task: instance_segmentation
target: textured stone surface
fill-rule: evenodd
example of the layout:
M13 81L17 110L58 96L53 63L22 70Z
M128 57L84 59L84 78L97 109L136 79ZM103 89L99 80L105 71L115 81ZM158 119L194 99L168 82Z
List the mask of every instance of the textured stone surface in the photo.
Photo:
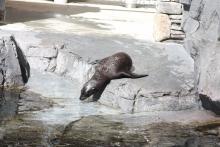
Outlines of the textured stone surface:
M0 59L0 68L1 72L3 79L1 85L3 85L9 87L17 86L21 86L28 81L29 76L30 72L30 68L28 63L23 53L17 44L14 38L15 37L10 36L12 37L7 37L0 39L0 52L1 50Z
M175 30L179 31L182 30L181 26L176 24L172 24L171 26L171 30ZM172 32L171 31L171 33L172 33Z
M135 52L131 50L124 50L129 54L133 60L133 65L135 68L135 73L147 73L151 76L140 79L124 79L114 80L108 85L98 102L104 105L106 105L124 112L131 113L135 112L158 111L170 111L183 110L196 108L200 105L197 100L191 92L193 88L193 61L181 45L175 44L158 45L157 44L142 44L145 46L151 45L148 49L138 49L139 52ZM110 50L103 52L96 51L96 55L92 50L90 51L78 50L78 52L65 47L65 48L58 50L58 54L53 64L53 71L58 74L67 78L75 79L79 81L78 88L81 88L84 83L93 75L94 69L91 63L95 60L100 59L113 54L115 51ZM37 60L32 65L35 70L48 64L41 62L40 58L33 57ZM79 93L80 89L76 92Z
M10 92L5 90L4 91L2 87L0 90L0 122L4 120L7 120L12 118L17 114L17 110L19 98L19 92Z
M177 147L211 147L218 146L219 139L217 134L219 133L219 122L215 122L211 123L204 124L200 123L192 125L185 125L185 126L180 123L156 123L148 125L146 123L140 124L141 119L133 120L134 119L128 117L121 120L112 120L107 117L97 116L90 116L77 121L73 122L66 126L60 140L60 145L66 145L70 144L76 146L85 146L89 147L104 146L131 146L140 147L145 146ZM212 131L215 129L217 130L214 136L209 133L206 133L206 131ZM132 119L133 125L128 123L126 125L126 119L129 123L131 120ZM209 125L212 125L213 129L205 128ZM218 125L215 127L215 123Z
M170 38L170 31L171 23L169 18L168 15L164 14L157 14L155 15L154 26L154 37L155 41L162 41L167 39Z
M5 0L1 0L0 3L0 21L3 21L5 17Z
M113 80L106 88L98 102L104 105L106 105L124 112L132 113L134 112L157 111L170 111L183 110L196 108L200 105L197 100L191 92L193 88L193 73L194 69L193 65L193 61L181 45L173 44L160 45L148 43L143 43L144 49L140 49L138 45L136 51L124 49L124 52L127 52L133 60L133 65L135 68L135 73L147 73L151 76L140 79L125 79ZM29 57L29 62L33 63L31 67L38 70L41 68L50 69L59 75L68 78L79 80L78 89L89 79L94 72L94 69L91 62L100 59L113 54L113 53L118 52L117 48L103 52L97 50L95 55L93 50L87 50L83 49L79 50L70 49L68 46L58 50L57 57L50 61L46 57L46 65L39 57ZM44 48L39 48L40 53L42 49ZM36 61L30 61L34 59ZM80 92L80 88L78 92Z
M54 71L56 64L56 58L58 54L58 48L54 47L50 47L31 46L26 49L28 50L25 50L25 54L30 64L30 66L41 71Z
M185 34L171 34L171 38L178 39L182 40L186 37Z
M185 5L190 5L192 0L179 0L179 2Z
M132 146L136 147L151 146L172 147L170 146L185 147L195 147L195 142L200 147L218 147L219 141L219 119L212 117L210 119L204 118L201 112L195 115L194 112L179 112L171 113L173 112L151 114L143 115L108 115L102 116L98 115L86 116L75 121L66 122L66 124L60 124L54 125L48 124L43 121L34 119L27 118L24 114L18 115L14 118L0 125L0 144L3 146L26 146L83 146L87 147L108 146L123 146L128 147ZM182 123L190 118L189 117L194 119L187 123Z
M195 81L196 86L204 107L208 109L212 110L218 114L220 114L220 82L219 84L220 78L220 60L219 62L220 56L220 50L219 52L220 44L219 40L220 36L220 1L214 0L211 2L207 0L194 0L190 9L189 17L186 25L197 24L193 26L192 25L193 29L187 34L187 38L185 42L186 47L190 52L192 56L195 60L196 82Z
M169 15L170 20L171 19L174 19L181 20L183 16L181 15Z
M171 30L171 34L178 35L184 35L184 32L183 31L175 30Z
M133 79L127 79L115 80L110 83L105 90L102 95L99 101L101 103L115 108L119 108L125 112L133 112L156 111L163 111L182 110L194 108L198 107L198 103L194 96L190 93L193 88L193 61L187 54L182 46L177 44L167 44L163 50L157 48L157 57L145 56L152 54L147 51L143 52L144 56L140 56L138 57L132 56L136 64L133 65L136 67L142 67L144 68L137 73L146 73L145 69L149 70L148 74L151 76L145 78L132 80ZM153 68L149 65L153 66L154 70L150 70L149 69ZM142 62L146 59L149 59L145 62Z
M200 24L199 21L194 19L190 17L189 16L183 24L184 28L183 27L184 32L190 34L196 32L199 27Z
M37 57L50 58L54 58L56 57L58 52L56 48L48 47L49 48L43 47L32 47L28 48L28 49L25 54L26 54L27 57Z
M182 22L182 20L178 19L171 19L171 23L181 24Z
M70 51L66 51L62 50L58 52L57 60L55 72L59 74L59 75L66 76L72 78L77 78L81 83L84 78L85 78L87 73L86 73L91 66L78 55Z
M182 14L182 5L180 3L172 2L158 2L157 4L157 8L158 12L168 14Z
M40 70L40 67L47 71L51 71L69 80L74 86L68 89L67 94L73 92L78 95L71 96L74 100L79 98L80 90L85 82L93 71L87 73L91 66L91 62L111 55L120 51L128 53L132 58L135 69L134 73L146 73L151 76L140 79L125 79L115 80L110 83L105 90L102 96L97 103L115 108L117 108L121 111L130 113L134 112L172 110L180 110L199 107L199 103L192 95L191 89L193 88L193 61L181 46L174 44L165 45L158 43L147 42L145 36L150 34L143 33L147 25L151 31L151 28L148 23L152 22L148 19L148 13L129 11L118 11L106 10L106 6L104 11L83 13L68 17L62 16L58 18L52 18L22 23L9 25L2 27L3 33L12 32L16 34L24 47L24 53L28 52L29 48L35 47L39 48L39 53L44 52L44 48L49 48L54 49L53 44L58 44L58 50L57 57L50 58L40 57L28 57L32 68ZM45 78L40 77L35 79L40 86L35 86L43 89L47 89L53 87L54 93L58 93L54 84L48 85L51 83ZM88 111L99 111L99 109L86 109L87 105L79 102L79 99L73 106L69 106L67 111L73 107L77 109L83 109L83 113ZM64 91L60 96L65 98ZM51 120L56 119L53 114ZM19 31L12 30L18 27ZM140 109L144 104L148 105ZM61 117L61 114L53 113ZM135 26L136 30L130 29ZM61 87L66 87L63 83ZM68 102L72 103L71 98ZM140 25L144 25L143 29ZM170 17L166 16L167 20ZM22 41L26 38L25 42ZM45 74L43 70L41 72Z
M48 98L46 98L42 96L39 94L34 93L29 91L25 91L20 94L19 99L18 105L19 105L17 112L18 113L20 114L25 112L38 111L45 109L50 109L48 108L53 107L53 103L54 104L52 100Z
M43 71L42 72L47 70L49 66L50 62L50 59L46 58L31 57L27 57L27 59L31 67L31 68L36 69L38 69L39 71Z

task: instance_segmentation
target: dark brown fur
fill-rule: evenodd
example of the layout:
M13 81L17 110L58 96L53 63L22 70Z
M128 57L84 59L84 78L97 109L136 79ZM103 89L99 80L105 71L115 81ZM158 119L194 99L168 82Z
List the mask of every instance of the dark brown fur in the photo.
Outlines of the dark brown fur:
M87 82L84 85L81 91L80 101L81 100L83 100L92 95L93 95L95 99L98 99L101 95L107 85L110 81L114 79L127 78L131 78L135 79L136 78L140 78L148 76L149 75L143 74L145 75L138 75L131 72L132 65L132 61L129 55L125 53L121 52L120 52L105 58L99 61L98 64L95 68L95 72L91 79Z

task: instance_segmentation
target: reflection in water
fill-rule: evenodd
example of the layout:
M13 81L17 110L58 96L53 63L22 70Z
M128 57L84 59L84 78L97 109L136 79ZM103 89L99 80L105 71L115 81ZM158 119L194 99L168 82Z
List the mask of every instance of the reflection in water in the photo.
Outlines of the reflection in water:
M20 92L13 92L5 91L2 87L0 90L0 121L12 118L13 117L17 114L18 107L19 93Z

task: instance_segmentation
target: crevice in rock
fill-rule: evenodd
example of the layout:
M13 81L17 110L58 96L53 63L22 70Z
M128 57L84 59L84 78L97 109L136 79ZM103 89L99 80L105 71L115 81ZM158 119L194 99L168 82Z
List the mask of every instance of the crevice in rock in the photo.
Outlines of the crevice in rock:
M18 61L20 66L21 71L21 75L24 83L27 83L30 76L30 66L24 54L19 46L16 41L14 37L15 36L10 36L11 42L12 40L14 44L16 49Z
M220 115L220 102L218 101L212 101L211 98L206 95L202 94L199 94L199 98L201 99L202 105L205 109L213 111L215 114Z
M132 114L135 113L135 108L137 97L138 95L141 90L141 87L134 96L133 104L131 112Z
M4 85L5 81L5 74L3 70L4 69L0 69L0 74L2 74L2 80L1 85L3 85ZM3 86L1 87L4 88Z

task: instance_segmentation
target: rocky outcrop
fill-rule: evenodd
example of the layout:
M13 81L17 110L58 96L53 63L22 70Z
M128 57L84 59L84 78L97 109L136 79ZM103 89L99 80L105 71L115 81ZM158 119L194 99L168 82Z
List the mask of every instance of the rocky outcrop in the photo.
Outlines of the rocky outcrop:
M98 102L104 105L118 109L124 112L131 113L151 111L176 111L197 108L199 104L192 91L194 84L193 73L194 69L193 65L193 61L181 45L172 43L165 45L152 45L152 49L140 50L141 54L136 52L127 50L126 51L132 58L134 62L135 73L147 73L151 76L145 78L137 79L124 79L114 80L107 86ZM39 70L43 66L41 60L47 60L44 70L48 71L48 65L54 60L52 72L71 79L77 79L81 84L79 85L80 89L84 83L94 74L94 63L93 61L113 54L113 51L106 51L105 54L97 51L95 55L92 51L82 54L85 57L82 57L66 47L59 48L55 51L51 46L51 49L39 48L37 56L33 49L28 49L27 55L28 59L39 60L34 62L30 62L32 68ZM92 56L93 60L89 60Z
M195 61L195 70L196 74L195 78L196 82L195 83L198 93L203 105L205 109L213 110L216 114L220 114L220 82L219 84L220 78L220 49L219 51L220 45L220 1L214 0L211 2L207 0L193 0L192 3L189 14L185 20L184 30L187 32L187 38L185 41L185 45L186 49L190 52Z
M199 107L199 104L197 100L194 96L192 91L193 87L193 62L191 58L186 53L181 45L175 44L167 44L161 52L157 57L143 56L148 59L150 59L146 62L142 62L145 60L139 56L137 60L134 55L133 58L137 64L133 63L135 67L141 66L141 70L135 72L141 73L145 73L146 69L150 69L154 68L154 70L148 72L150 76L146 78L131 80L133 79L127 79L115 80L110 83L105 90L101 97L99 101L101 103L115 108L119 108L125 112L135 113L136 112L163 111L174 111L190 109ZM151 54L145 52L144 55Z
M198 108L199 104L198 99L194 97L193 88L194 79L193 75L194 69L194 64L192 59L181 45L170 43L165 45L139 41L138 40L134 43L130 40L124 40L119 44L110 42L114 46L108 47L109 49L102 50L103 46L96 48L97 43L93 44L91 48L88 47L94 42L99 42L98 45L102 44L102 41L94 37L91 42L82 47L79 42L69 45L64 43L64 44L54 46L44 45L30 45L24 50L23 50L30 64L31 68L43 73L48 71L73 80L72 81L77 87L76 93L80 95L80 89L82 86L89 78L93 74L94 70L92 62L113 54L116 52L122 51L128 53L131 57L135 68L134 72L140 74L149 74L149 77L138 79L124 79L114 80L107 86L98 102L104 105L129 113L156 111L174 111ZM78 95L73 98L78 100L79 96ZM41 81L46 82L46 80L38 79ZM84 38L83 36L80 40Z
M12 35L11 37L7 37L0 39L0 80L1 86L8 87L15 87L22 86L27 82L30 75L30 67L22 51L18 45L17 44L14 37Z

